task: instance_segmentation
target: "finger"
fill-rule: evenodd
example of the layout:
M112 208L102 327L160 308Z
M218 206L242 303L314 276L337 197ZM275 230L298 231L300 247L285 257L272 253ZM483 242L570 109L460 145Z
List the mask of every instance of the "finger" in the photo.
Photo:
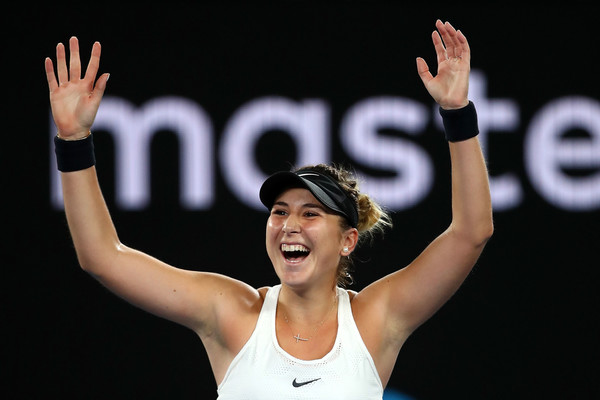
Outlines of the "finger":
M416 60L417 66L417 70L420 77L423 83L424 83L426 87L428 83L433 77L426 62L423 58L419 57L418 56Z
M90 82L90 85L92 85L96 77L99 67L101 51L101 46L99 42L95 42L92 47L92 51L84 79Z
M432 34L432 39L436 53L438 65L447 60L447 56L445 47L444 46L441 38L438 32L434 31Z
M461 50L460 57L464 60L468 62L470 62L470 47L466 38L463 33L459 30L457 32L457 40L460 42L461 46Z
M434 39L434 44L436 47L436 51L438 54L438 64L444 61L448 58L447 51L447 46L444 39L446 35L446 29L444 23L438 19L435 24L437 31L434 31L437 37L438 45ZM441 49L443 49L443 53L439 53Z
M452 25L448 21L444 25L444 29L441 31L442 37L442 41L443 39L445 45L448 58L456 58L460 53L459 44L456 38L456 31Z
M91 96L91 101L98 105L99 105L103 95L106 88L107 82L109 78L110 74L106 73L104 73L99 77L93 90Z
M48 56L45 60L45 70L49 88L49 91L52 92L57 88L58 88L58 84L56 78L52 61Z
M66 64L65 46L60 42L56 47L57 67L58 79L59 85L68 82L68 72Z
M70 54L70 79L73 81L77 81L81 79L81 69L79 49L78 40L75 36L71 37L69 42Z

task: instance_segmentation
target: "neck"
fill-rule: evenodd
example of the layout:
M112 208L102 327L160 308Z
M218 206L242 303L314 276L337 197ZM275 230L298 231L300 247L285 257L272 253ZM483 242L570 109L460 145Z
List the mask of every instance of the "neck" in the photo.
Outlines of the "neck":
M313 324L318 323L323 320L337 303L337 289L335 286L326 290L300 291L295 290L283 284L279 296L278 303L282 311L286 313L289 319L295 322L305 324Z

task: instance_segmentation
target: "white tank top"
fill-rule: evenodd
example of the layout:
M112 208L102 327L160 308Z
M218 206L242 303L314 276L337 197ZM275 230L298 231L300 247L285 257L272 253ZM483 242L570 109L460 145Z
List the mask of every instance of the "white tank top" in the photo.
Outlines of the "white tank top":
M293 357L280 347L276 337L275 321L277 304L281 284L268 289L255 329L250 338L231 363L222 382L218 388L218 400L270 400L306 400L310 399L381 400L383 396L383 387L371 356L362 340L353 318L348 294L346 290L337 288L339 298L338 315L338 329L335 343L330 352L320 359L312 360L303 360Z

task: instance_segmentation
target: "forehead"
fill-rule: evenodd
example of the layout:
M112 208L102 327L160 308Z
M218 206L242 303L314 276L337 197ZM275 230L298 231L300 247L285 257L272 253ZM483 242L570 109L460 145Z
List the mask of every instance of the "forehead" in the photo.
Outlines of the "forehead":
M307 208L317 208L323 212L323 215L328 215L338 220L338 225L342 218L341 216L324 205L307 189L301 188L291 188L285 190L275 199L274 206L284 203L289 207L296 207L301 210Z
M308 189L302 188L288 188L281 192L275 199L275 203L280 202L284 202L288 204L294 204L298 203L303 204L317 204L322 207L325 207L319 201Z

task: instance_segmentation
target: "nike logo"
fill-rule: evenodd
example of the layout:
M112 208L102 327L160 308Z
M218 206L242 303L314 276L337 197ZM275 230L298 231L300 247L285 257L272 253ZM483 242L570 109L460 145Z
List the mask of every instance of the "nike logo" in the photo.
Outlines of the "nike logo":
M296 377L292 383L292 385L295 387L300 387L319 380L322 378L319 378L303 382L297 382Z

